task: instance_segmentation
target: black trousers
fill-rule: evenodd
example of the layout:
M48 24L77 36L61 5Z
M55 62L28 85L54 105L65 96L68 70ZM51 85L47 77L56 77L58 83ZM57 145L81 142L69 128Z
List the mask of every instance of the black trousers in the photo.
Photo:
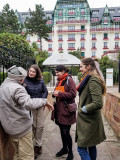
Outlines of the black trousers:
M68 153L72 153L72 137L71 139L70 131L71 125L67 125L59 124L59 125L61 136L63 147L63 149L67 149L68 151Z

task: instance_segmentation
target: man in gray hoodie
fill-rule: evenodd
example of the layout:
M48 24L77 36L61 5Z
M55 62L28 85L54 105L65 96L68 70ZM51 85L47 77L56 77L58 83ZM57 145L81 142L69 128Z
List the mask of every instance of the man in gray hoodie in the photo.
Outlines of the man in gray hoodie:
M11 136L14 149L15 149L14 160L34 160L34 153L32 137L32 126L33 120L31 112L32 109L36 109L40 107L46 106L50 109L53 110L53 106L48 103L47 99L37 98L32 98L32 100L28 94L27 94L26 90L22 84L26 75L26 71L21 67L12 66L7 72L8 72L8 76L4 81L0 87L0 121L6 133L7 133Z

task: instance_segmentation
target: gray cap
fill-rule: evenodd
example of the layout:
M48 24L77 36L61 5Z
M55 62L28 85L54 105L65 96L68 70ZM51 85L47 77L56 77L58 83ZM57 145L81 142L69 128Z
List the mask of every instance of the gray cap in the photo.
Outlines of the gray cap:
M16 67L16 65L15 65L11 67L7 70L8 74L8 78L14 79L18 81L24 79L27 75L27 73L25 69L21 67Z

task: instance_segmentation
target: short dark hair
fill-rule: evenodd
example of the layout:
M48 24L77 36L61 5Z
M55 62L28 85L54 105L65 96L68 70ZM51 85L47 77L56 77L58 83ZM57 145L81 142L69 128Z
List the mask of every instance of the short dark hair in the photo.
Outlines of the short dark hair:
M38 65L34 64L30 66L27 72L27 77L29 77L29 72L30 68L34 68L36 72L35 80L36 79L37 80L41 80L42 78L42 74L40 69Z
M55 70L60 72L65 71L65 72L69 72L69 68L68 70L64 65L60 65L56 66L56 69Z

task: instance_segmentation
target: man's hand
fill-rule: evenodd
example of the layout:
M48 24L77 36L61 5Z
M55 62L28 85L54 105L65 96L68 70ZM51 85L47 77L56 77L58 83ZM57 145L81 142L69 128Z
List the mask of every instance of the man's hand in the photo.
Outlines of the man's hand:
M46 106L50 112L51 109L53 112L54 108L53 105L52 105L48 102L47 102L43 109L44 110Z

